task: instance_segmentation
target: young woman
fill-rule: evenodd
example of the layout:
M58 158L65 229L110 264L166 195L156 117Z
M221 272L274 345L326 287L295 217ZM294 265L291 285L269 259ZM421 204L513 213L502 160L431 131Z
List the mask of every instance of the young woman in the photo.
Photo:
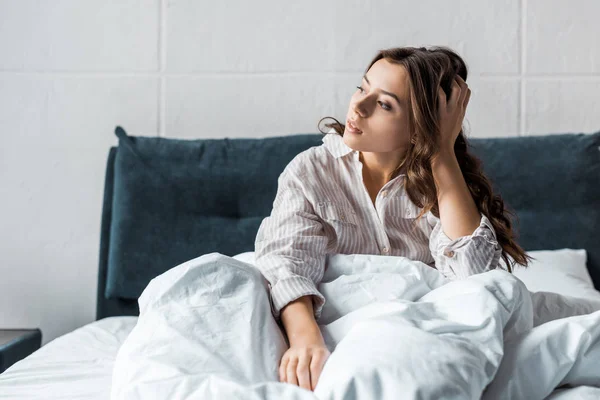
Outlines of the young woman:
M283 323L291 347L282 357L279 370L280 380L313 390L329 354L317 323L326 299L316 289L324 273L326 254L370 254L402 256L426 263L451 279L460 279L497 268L502 256L510 273L511 261L526 266L529 258L514 240L510 219L500 196L493 194L491 184L482 172L479 160L469 153L462 124L471 91L466 84L467 68L460 56L446 47L422 48L405 47L382 50L372 60L350 101L345 126L334 119L323 139L323 145L311 148L297 155L286 167L280 177L271 215L263 220L256 237L255 248L256 265L270 284L273 315Z

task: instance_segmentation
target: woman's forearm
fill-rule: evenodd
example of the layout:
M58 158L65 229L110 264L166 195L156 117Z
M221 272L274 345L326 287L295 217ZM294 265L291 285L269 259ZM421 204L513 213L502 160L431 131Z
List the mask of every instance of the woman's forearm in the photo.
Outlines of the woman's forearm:
M439 154L432 163L432 170L438 194L438 199L440 218L444 233L452 240L464 236L471 235L479 225L481 217L474 200L471 195L462 173L454 152L449 150Z
M282 322L291 345L296 342L303 341L309 338L314 340L316 338L323 342L322 335L317 323L314 318L312 295L307 295L295 300L291 302L282 309L280 314Z

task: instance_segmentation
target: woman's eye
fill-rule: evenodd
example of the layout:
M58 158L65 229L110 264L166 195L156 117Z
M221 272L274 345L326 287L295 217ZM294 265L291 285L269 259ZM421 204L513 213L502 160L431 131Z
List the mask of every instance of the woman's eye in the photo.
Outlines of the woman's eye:
M378 102L382 107L385 110L390 111L392 107L387 104L382 102ZM362 94L364 91L364 89L360 86L356 86L356 87Z
M387 110L391 110L391 107L385 103L381 102L378 103L381 104L383 109Z

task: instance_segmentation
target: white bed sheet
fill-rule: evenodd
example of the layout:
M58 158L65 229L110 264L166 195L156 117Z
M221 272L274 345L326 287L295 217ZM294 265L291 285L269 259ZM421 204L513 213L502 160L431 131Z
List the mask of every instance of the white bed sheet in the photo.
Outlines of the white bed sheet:
M37 399L52 400L56 399L107 400L110 396L113 365L119 348L136 323L137 317L112 317L93 322L53 340L26 358L16 363L0 375L0 399L9 399L13 400L26 399L30 400Z

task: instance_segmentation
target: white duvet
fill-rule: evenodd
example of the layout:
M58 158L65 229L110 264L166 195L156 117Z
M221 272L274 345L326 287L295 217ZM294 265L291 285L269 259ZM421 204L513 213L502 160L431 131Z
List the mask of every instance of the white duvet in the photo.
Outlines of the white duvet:
M218 253L210 253L179 265L152 280L139 299L140 315L136 325L119 349L113 368L111 399L118 399L521 399L545 399L557 387L600 386L600 310L600 303L543 292L530 293L522 282L506 271L498 269L452 282L428 265L402 257L363 255L333 255L328 257L325 275L318 288L327 300L318 323L331 353L314 392L278 380L279 360L288 347L281 330L271 314L267 283L255 266Z

